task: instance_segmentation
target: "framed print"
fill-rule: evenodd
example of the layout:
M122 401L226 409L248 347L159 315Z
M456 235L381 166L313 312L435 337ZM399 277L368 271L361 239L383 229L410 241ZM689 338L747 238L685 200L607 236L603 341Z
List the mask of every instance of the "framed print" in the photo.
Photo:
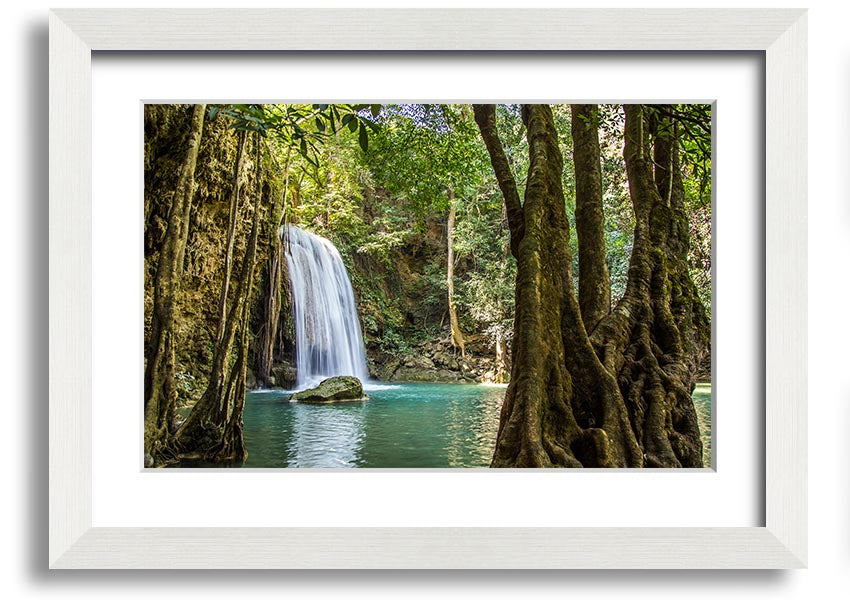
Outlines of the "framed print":
M801 10L297 10L62 10L50 12L50 567L61 568L788 568L806 565L806 14ZM653 396L672 405L641 404L613 428L614 414L570 399L578 426L546 424L539 456L511 444L497 400L520 384L484 393L482 386L459 386L471 404L444 403L445 389L402 383L428 368L466 384L507 380L460 333L473 322L453 315L452 291L497 348L507 320L483 309L484 298L499 297L481 245L474 263L453 257L452 231L490 230L485 196L506 199L523 188L527 212L539 188L563 204L537 168L515 181L498 170L500 135L488 111L529 130L528 147L503 140L510 156L556 156L532 144L558 123L573 133L566 160L581 161L581 131L597 129L622 187L635 203L634 234L618 272L639 279L642 260L676 269L674 246L662 261L642 240L640 215L638 163L656 180L645 197L671 200L677 185L706 200L701 217L709 237L702 274L712 321L707 414L694 415L689 388L684 413L674 388ZM372 151L357 180L382 177L366 194L396 194L411 205L447 212L439 232L442 271L420 265L419 299L448 292L447 316L411 311L410 323L439 322L450 334L443 347L418 339L412 351L401 325L381 325L394 314L381 294L367 296L362 272L343 264L352 248L392 254L407 213L393 213L387 200L371 198L382 235L373 237L337 197L323 192L324 212L311 209L311 186L282 188L300 200L259 228L260 210L237 208L275 194L261 171L318 164L315 144L335 144L334 161ZM192 426L205 401L190 369L175 369L191 404L164 409L176 445L159 444L147 392L159 366L138 325L159 320L153 288L190 294L179 302L218 310L221 331L211 345L197 324L182 325L186 338L220 371L227 409L211 395L203 426ZM237 341L254 313L238 298L255 283L209 279L202 265L214 248L235 248L224 272L254 273L245 258L276 235L285 256L296 318L289 346L307 350L294 374L281 367L249 372ZM142 264L158 235L138 226L156 212L161 231L180 232L182 209L168 208L179 196L154 190L148 150L160 143L164 162L227 161L235 184L208 193L220 213L195 215L192 249L167 255L191 265L207 287L174 287ZM340 405L338 392L248 393L251 410L263 407L286 436L284 454L262 454L256 413L244 412L248 459L242 442L245 389L292 379L300 389L336 375L355 375L368 384ZM473 137L476 143L426 195L397 159L391 128L408 144L425 129L426 164L437 161L447 132L473 132L446 142L454 150ZM667 385L681 369L672 362L661 312L649 332L640 368L663 358L656 385ZM665 140L691 135L681 146L686 180L662 186ZM175 146L168 126L178 114L222 139L218 156L188 131ZM617 385L626 397L630 382L605 376L583 381L590 367L578 365L568 375L574 388ZM515 218L508 213L497 271L511 253L528 270L514 241ZM539 326L515 341L526 355L552 347ZM355 302L365 329L351 338L317 328L324 318L356 331ZM589 340L591 314L579 305L581 338L566 332L562 340ZM407 421L418 436L413 450L393 438ZM588 469L487 469L496 442L492 466L583 466ZM658 447L646 422L673 423ZM332 218L349 236L322 240ZM172 189L194 189L175 166ZM486 170L491 191L466 184ZM228 437L211 441L211 413ZM369 376L381 368L394 386L380 386ZM377 368L364 340L385 354ZM391 362L403 347L421 358ZM634 139L653 140L653 161ZM548 257L547 274L569 259ZM275 155L261 141L265 136L283 149ZM411 394L424 403L404 413ZM344 432L315 446L324 431ZM155 498L178 498L182 511ZM227 458L244 469L220 469Z

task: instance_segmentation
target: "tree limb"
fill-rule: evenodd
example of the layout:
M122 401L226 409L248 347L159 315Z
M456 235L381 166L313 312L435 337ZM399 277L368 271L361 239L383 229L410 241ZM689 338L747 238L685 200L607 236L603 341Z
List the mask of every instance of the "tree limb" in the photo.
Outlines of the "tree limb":
M515 180L498 134L496 124L495 105L489 104L475 104L473 108L475 119L490 157L499 186L504 198L511 237L511 251L515 258L518 257L518 246L524 235L525 231L524 215Z

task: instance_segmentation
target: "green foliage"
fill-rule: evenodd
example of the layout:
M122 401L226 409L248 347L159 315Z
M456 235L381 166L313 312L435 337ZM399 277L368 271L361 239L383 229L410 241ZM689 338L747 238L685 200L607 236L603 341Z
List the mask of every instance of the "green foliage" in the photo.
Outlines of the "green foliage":
M521 118L521 106L517 104L508 104L506 105L497 105L496 112L497 129L509 163L517 183L518 192L521 198L524 194L529 162L529 156L525 128Z
M302 105L239 105L214 109L229 116L232 127L261 131L281 154L287 149L294 150L289 181L287 221L299 224L331 239L341 251L362 301L361 311L367 338L387 352L410 350L410 340L447 328L444 233L450 198L457 212L453 246L457 312L464 330L509 338L512 329L515 271L501 195L468 105L426 104L306 104ZM661 105L653 109L661 116L677 121L683 145L684 178L691 229L691 270L702 300L710 307L711 170L710 105ZM621 105L600 105L598 113L605 222L606 258L611 278L612 300L615 304L625 291L632 246L634 218L623 159L624 114ZM497 128L522 197L528 170L528 145L519 104L497 105ZM574 230L575 184L572 160L571 112L569 105L552 105L564 166L562 177L574 270L577 276L577 237ZM658 136L673 135L662 127ZM425 256L416 255L430 245Z
M207 291L220 289L221 258L236 145L235 129L260 133L263 144L263 184L270 206L264 207L261 243L268 251L280 224L293 223L329 238L337 246L352 279L365 340L370 351L393 356L415 353L420 342L448 336L446 223L451 202L456 214L453 239L455 304L463 333L481 342L512 339L516 272L502 196L469 106L441 104L240 104L210 106L196 172L196 194L185 266L186 288L180 297L176 334L181 341L177 358L181 399L190 400L205 385L215 318L216 298ZM707 105L663 105L655 108L659 114L678 123L683 149L683 172L690 239L689 266L702 303L711 308L711 107ZM600 105L598 113L607 263L611 279L612 300L615 304L625 291L633 240L634 218L623 157L624 113L621 105ZM149 188L172 190L177 176L175 165L186 134L183 130L189 105L148 105L145 114L146 223L145 232L146 272L151 273L170 198L150 193ZM496 105L496 126L522 199L528 170L528 144L520 104ZM570 106L552 105L564 166L562 177L567 217L574 228L575 193ZM256 167L252 151L247 155L241 185L250 184ZM577 286L577 238L573 230L570 240ZM153 292L145 279L146 328ZM247 236L236 236L235 255L243 254ZM243 206L237 217L242 226L250 221L251 212ZM260 277L256 278L254 298L261 297ZM672 134L663 128L658 136Z
M181 402L193 403L206 386L217 319L216 308L237 144L234 129L258 133L262 138L263 210L260 256L267 256L280 224L293 223L333 240L346 265L354 288L365 341L370 352L393 357L419 352L421 342L448 338L446 224L451 201L456 217L453 239L454 299L463 334L475 340L474 353L498 339L510 343L513 333L516 265L510 249L504 202L469 106L440 104L300 104L210 106L195 174L196 193L191 216L183 286L179 299L175 324L177 385ZM712 204L711 107L707 105L663 105L655 108L657 114L677 123L682 147L685 204L690 230L690 273L705 308L711 310L711 229ZM147 339L153 292L150 283L171 198L159 190L174 190L190 105L148 105L145 109L145 334ZM625 291L633 240L634 218L623 157L624 113L621 105L600 105L598 111L607 263L611 279L612 302L616 303ZM528 172L528 144L520 104L501 104L496 107L497 129L522 199ZM575 193L570 110L568 105L552 105L564 166L561 179L569 224L574 227ZM244 201L237 216L239 229L234 248L235 256L244 255L252 212ZM253 150L247 151L240 184L252 185L257 166ZM252 298L263 298L264 275L257 273ZM251 332L260 332L262 307L258 299ZM577 238L573 230L570 240L577 286ZM672 135L672 129L661 128L659 137Z
M365 240L357 249L358 252L376 257L386 266L392 266L394 252L402 248L410 236L408 231L396 229L392 227L384 227L376 223L377 229L369 232Z
M371 138L370 151L363 159L381 196L379 202L369 203L370 218L368 229L357 249L390 269L399 269L399 256L424 242L438 248L439 255L425 264L412 264L416 271L403 286L415 300L416 305L403 325L387 319L380 339L382 348L404 352L406 348L399 343L400 325L408 339L438 334L440 325L448 327L446 315L447 299L445 243L434 238L444 230L450 200L458 212L453 247L455 252L456 306L464 327L473 332L486 328L496 322L503 326L512 320L513 291L505 295L505 289L513 287L514 273L504 267L508 235L502 215L502 200L494 179L487 154L468 105L408 105L385 105L380 112L380 131ZM510 303L500 307L500 298L509 297Z
M364 153L368 150L368 131L378 131L379 127L373 118L377 116L375 105L359 104L233 104L225 106L212 106L209 111L211 121L221 114L230 118L229 128L259 133L263 137L273 136L288 147L296 148L305 160L318 167L319 146L347 128L349 132L358 134L358 142Z
M214 106L210 110L210 118L228 117L228 127L261 133L280 174L287 170L285 221L303 226L335 242L352 276L367 343L389 354L412 352L416 341L444 334L447 329L445 225L450 201L457 212L453 239L455 300L463 331L493 340L512 336L516 266L509 249L509 234L501 195L469 105L427 104L279 104ZM691 229L691 270L703 301L710 306L711 204L710 107L705 105L664 105L656 108L681 122L685 185ZM625 291L632 246L634 219L623 158L624 115L621 105L599 105L598 115L605 222L606 256L611 278L612 299L615 304ZM503 104L496 107L498 131L522 198L528 170L528 145L519 104ZM577 275L577 238L574 232L575 184L572 160L571 112L569 105L552 105L564 164L562 175L566 212L570 223L574 275Z
M470 107L465 105L387 105L380 115L381 132L375 138L367 162L376 179L390 194L407 199L410 208L420 215L447 210L447 190L451 189L455 196L461 197L476 193L478 187L489 172L489 161L473 120Z
M606 242L606 262L609 270L612 302L616 303L625 292L633 241L634 217L623 155L623 143L625 116L621 105L600 105L598 110L600 146L603 188L603 210L605 215L604 230Z
M605 232L606 250L606 262L610 275L611 297L615 301L622 298L625 293L628 276L628 271L633 242L633 235L629 232L623 232L607 227Z
M502 199L497 189L492 188L464 203L458 217L454 247L458 257L466 265L466 269L458 269L457 301L459 316L468 330L482 332L493 342L498 334L503 339L509 339L512 331L514 307L514 288L516 276L516 263L509 249L509 232L503 217Z

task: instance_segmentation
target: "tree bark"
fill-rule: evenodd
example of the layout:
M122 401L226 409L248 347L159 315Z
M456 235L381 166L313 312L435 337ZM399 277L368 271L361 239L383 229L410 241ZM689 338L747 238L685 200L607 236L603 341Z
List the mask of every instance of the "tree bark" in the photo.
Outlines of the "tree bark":
M521 467L642 466L642 456L629 426L627 414L614 377L604 369L596 356L582 325L579 306L573 292L568 224L561 181L562 161L550 108L544 104L523 106L529 146L530 166L522 210L524 230L521 240L512 240L517 249L516 309L511 377L502 409L492 467Z
M176 389L175 382L174 319L176 295L179 287L186 241L183 231L194 191L194 175L202 135L205 110L205 104L196 104L193 110L188 139L186 156L180 169L177 187L173 196L166 230L154 278L154 295L150 338L146 351L144 426L144 441L145 451L154 463L158 463L169 454L169 439L175 418Z
M643 105L625 105L626 118L624 155L635 217L634 241L626 292L609 317L603 320L593 333L594 344L607 368L617 375L622 394L626 401L633 428L644 453L647 467L702 467L702 446L696 415L691 396L697 369L692 352L682 341L692 337L692 323L673 315L673 295L681 296L681 287L677 282L690 279L686 265L673 258L682 242L672 232L687 228L687 218L683 204L677 212L672 209L673 188L684 198L675 135L655 137L655 156L651 155L650 121ZM655 158L661 161L659 170L655 170ZM699 302L694 293L691 304Z
M214 452L215 459L221 460L244 461L247 457L247 451L244 444L243 431L243 419L246 391L247 359L250 329L249 316L254 276L262 196L262 162L260 137L257 133L256 141L255 204L250 237L243 264L242 277L245 290L239 289L244 296L242 303L240 322L240 335L237 359L234 369L235 381L232 385L232 394L228 401L232 408L223 432L221 444Z
M175 446L181 454L219 461L244 459L244 446L241 442L241 416L244 405L245 382L247 363L247 312L253 280L261 205L260 148L258 140L256 164L257 189L255 194L252 226L241 265L240 276L229 307L225 290L229 285L229 273L225 273L222 283L222 297L224 302L220 309L224 319L219 321L213 356L213 363L207 387L202 396L175 434ZM232 354L237 327L240 331L236 361L228 369L228 363ZM235 232L236 211L231 208L231 221L228 228ZM240 132L240 146L244 143L244 133ZM240 153L237 157L237 172L241 161ZM229 243L225 254L233 253ZM231 197L238 199L238 192Z
M701 323L693 286L687 284L687 222L675 136L670 137L671 148L656 147L657 159L669 151L668 181L662 172L654 173L643 106L626 106L625 156L636 225L626 293L616 307L601 319L589 337L582 319L582 311L573 291L568 226L561 183L562 162L550 107L530 105L522 107L529 145L530 164L522 213L522 236L516 240L517 228L510 229L517 259L516 309L511 377L502 410L492 466L523 467L555 466L654 467L702 466L702 449L691 395L694 379L693 340L703 339L694 324ZM482 133L491 156L504 155L492 124L482 120L490 135ZM577 169L598 169L578 149ZM493 166L502 188L513 185L502 167ZM659 184L670 191L665 199L659 192ZM598 251L589 251L590 259L599 260Z
M240 178L243 167L243 157L247 134L244 130L237 133L238 138L236 159L232 178L227 237L225 249L224 268L222 279L222 284L219 297L218 322L216 333L216 344L220 345L225 334L226 314L233 259L233 251L237 226L238 207L240 198L240 191L241 185Z
M611 310L610 280L606 259L600 152L598 136L598 106L591 104L573 104L571 108L574 164L576 185L575 194L576 203L575 224L578 242L579 282L579 303L585 328L589 334L596 326Z
M518 257L518 245L524 234L524 215L514 176L500 140L496 123L495 104L477 104L473 106L474 117L479 129L491 160L498 184L503 195L511 238L511 251L515 258Z
M655 177L660 197L667 198L671 213L671 218L666 247L670 295L670 308L680 334L684 352L683 359L688 362L688 370L696 374L701 364L710 359L711 331L710 323L689 270L690 230L685 203L685 192L682 174L681 154L678 142L680 134L679 125L673 120L654 116L657 130L654 151ZM665 107L660 107L659 115L678 114Z
M227 362L231 354L236 327L236 316L238 312L239 295L238 291L228 310L232 274L233 254L238 225L238 209L240 200L241 184L240 180L244 162L244 148L247 136L245 131L238 131L237 136L237 150L232 181L227 232L221 285L219 296L217 325L213 346L213 358L207 388L177 432L176 436L181 452L203 445L196 440L199 426L205 433L210 422L214 430L216 423L220 424L227 418L226 393Z

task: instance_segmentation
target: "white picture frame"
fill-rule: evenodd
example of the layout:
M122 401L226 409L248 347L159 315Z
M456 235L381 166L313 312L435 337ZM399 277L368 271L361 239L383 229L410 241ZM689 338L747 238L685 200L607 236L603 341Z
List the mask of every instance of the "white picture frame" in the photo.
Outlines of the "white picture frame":
M68 9L49 12L49 143L50 237L49 360L49 567L56 568L799 568L807 562L807 229L807 135L806 11L800 10L748 9L639 10L609 9L482 10L462 9L200 9ZM92 51L141 51L274 50L455 50L492 50L759 51L765 56L765 332L765 438L764 525L759 527L453 528L132 528L92 526L92 424L91 63Z

